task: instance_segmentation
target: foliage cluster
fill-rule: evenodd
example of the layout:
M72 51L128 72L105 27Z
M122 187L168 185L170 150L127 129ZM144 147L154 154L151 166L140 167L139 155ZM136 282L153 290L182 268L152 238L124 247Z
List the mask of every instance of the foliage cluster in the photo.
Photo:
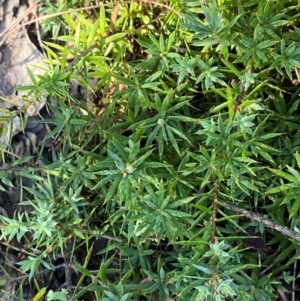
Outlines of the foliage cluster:
M298 272L295 264L299 255L299 242L229 210L222 205L230 203L298 232L300 199L300 156L299 93L300 41L299 6L297 1L261 1L232 0L214 1L173 0L166 2L109 2L96 9L61 15L63 22L45 23L45 30L51 29L56 37L55 42L45 42L49 71L41 77L30 73L33 85L19 88L38 98L48 96L54 129L47 137L60 138L68 152L53 153L53 162L44 165L43 171L30 167L16 171L19 175L35 179L35 187L27 189L33 197L23 204L32 206L33 210L10 219L2 216L2 239L23 239L30 236L30 242L25 247L28 257L20 262L20 270L34 280L41 269L51 269L56 256L69 252L70 266L80 276L69 293L68 300L83 300L88 293L96 300L274 300L279 290L285 292L292 288ZM98 253L101 259L96 269L89 268L94 242L102 237L108 243ZM79 93L85 101L72 97L69 90L70 80L77 80L81 86ZM84 261L75 263L75 254L79 247L86 250ZM82 2L78 2L60 1L64 11ZM249 229L255 229L249 249L245 244ZM267 243L254 247L258 236L263 236ZM45 1L45 11L59 8ZM37 301L45 292L35 281L38 290ZM25 162L16 160L6 166L11 168ZM97 84L92 87L90 79L97 79ZM64 290L59 298L67 298Z

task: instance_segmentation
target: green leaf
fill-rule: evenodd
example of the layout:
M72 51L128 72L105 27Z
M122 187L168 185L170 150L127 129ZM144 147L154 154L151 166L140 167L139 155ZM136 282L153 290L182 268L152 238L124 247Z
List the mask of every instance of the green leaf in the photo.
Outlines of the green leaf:
M296 178L300 185L300 173L293 168L289 166L287 166L288 171Z
M168 115L168 120L177 121L190 122L194 123L197 122L197 119L191 118L192 117L182 116L176 116Z
M221 60L225 66L239 78L242 76L242 73L237 70L234 66L233 64L226 60L222 59Z
M172 102L173 97L174 93L175 92L171 89L169 89L166 96L165 97L162 103L161 111L166 112L169 108ZM163 113L162 116L164 116Z
M299 170L300 168L300 156L298 152L298 150L295 154L296 159Z
M205 274L210 275L212 275L212 271L208 268L204 266L200 265L193 264L194 267L198 270L199 270Z
M280 133L270 133L268 134L262 135L257 138L258 141L261 141L269 139L283 135Z
M106 193L105 199L104 202L105 203L111 200L113 197L116 191L119 186L122 179L122 175L118 175L120 176L114 177L114 181L113 182L110 186L107 192Z
M291 186L289 185L279 185L281 186L273 187L271 188L266 191L265 194L273 194L286 191L287 190L291 189Z
M147 89L151 89L151 90L159 92L163 90L157 87L161 84L158 82L152 82L150 83L146 83L141 86L142 88Z
M273 41L267 40L268 41L264 41L258 44L256 47L259 49L269 48L269 47L274 45L274 44L278 43L277 41Z
M168 214L166 215L167 217L171 216L181 218L187 217L191 217L191 215L187 213L179 211L168 209L164 209L164 211L162 211L162 214L166 214L164 213Z
M153 150L150 150L133 162L132 167L136 168L141 164L152 154Z
M120 157L116 154L109 150L108 149L108 154L115 162L116 167L121 171L124 171L126 167L125 164Z
M100 26L100 21L105 22L105 19L103 20L99 17L94 23L90 32L87 39L86 48L89 49L92 45L93 41L94 43L96 33ZM102 7L104 7L103 5Z
M28 74L32 83L36 86L38 85L38 83L33 73L30 68L26 67L27 71Z
M91 271L90 271L84 267L78 264L76 264L75 263L74 268L81 273L86 276L91 276L93 275Z
M275 169L269 169L271 172L277 176L281 177L293 183L300 183L300 178L295 177L287 173L282 171L283 170Z
M58 301L56 300L63 301L68 301L68 291L66 289L62 289L59 293L59 290L58 292L54 292L51 290L48 292L47 297L47 301Z
M99 274L101 281L105 284L109 283L108 282L107 275L106 276L107 269L104 263L102 262L100 266L100 270Z
M273 159L272 158L267 152L261 150L260 149L259 154L268 161L274 163Z
M201 211L205 212L209 214L213 214L213 211L210 209L202 205L196 204L194 204L193 207L194 207L201 210Z
M289 211L289 221L293 216L294 218L295 214L299 212L300 204L300 202L299 193L296 198L295 196L295 200L290 210Z
M97 183L97 184L91 189L96 190L100 188L109 182L114 180L116 177L115 172L113 175L109 175Z
M83 233L79 230L75 228L73 228L74 233L75 235L83 240L85 239L85 237Z
M105 36L106 26L106 15L105 6L103 5L100 6L99 21L100 21L99 24L99 28L100 36L103 37Z
M141 243L145 241L148 236L152 233L153 233L154 228L156 221L157 220L153 220L150 224L145 225L144 228L143 228L139 231L141 234L139 241Z
M119 40L125 37L128 34L125 32L119 32L121 33L116 33L105 38L105 43L108 44L115 41Z
M73 45L74 49L74 54L75 58L76 58L79 52L78 49L79 51L80 44L79 46L80 41L81 27L81 25L79 21L77 25L76 24L75 34L74 47Z
M157 49L160 49L160 44L158 40L156 39L152 33L148 33L150 34L148 35L150 39Z
M82 119L71 119L70 122L70 124L75 125L84 125L88 122L86 120Z
M194 42L193 45L196 46L205 47L209 47L214 45L219 44L219 39L215 38L209 38L207 39L206 39Z

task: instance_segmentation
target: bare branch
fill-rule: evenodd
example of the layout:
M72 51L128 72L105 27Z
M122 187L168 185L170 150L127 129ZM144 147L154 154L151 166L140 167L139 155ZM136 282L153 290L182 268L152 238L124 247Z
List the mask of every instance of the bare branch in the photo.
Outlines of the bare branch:
M242 215L248 218L253 221L257 221L257 222L261 223L268 228L275 230L290 238L300 241L300 234L296 232L291 230L284 226L282 226L268 219L257 214L238 207L233 204L228 202L224 203L218 202L218 204L234 212Z

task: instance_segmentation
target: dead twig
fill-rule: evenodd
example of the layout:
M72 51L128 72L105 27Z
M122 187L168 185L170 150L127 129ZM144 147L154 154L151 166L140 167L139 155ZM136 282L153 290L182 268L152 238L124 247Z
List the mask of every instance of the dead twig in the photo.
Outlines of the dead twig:
M28 24L34 23L37 18L32 19L27 22L22 22L24 23L20 24L23 19L35 10L36 10L42 5L37 2L26 10L25 10L23 14L22 14L15 20L12 23L8 28L1 33L0 32L0 37L3 37L1 41L0 42L0 46L2 45L5 40L7 36L16 30L22 28Z
M54 268L50 270L48 270L46 269L39 272L35 272L34 276L37 277L35 276L46 274L52 272L55 270L59 269L64 268L65 264L63 263L64 264L60 264L52 267ZM12 282L20 282L24 281L24 280L29 278L29 274L28 274L20 276L11 278L9 278L4 276L3 279L6 279L9 283Z
M64 263L65 277L65 281L68 292L71 297L73 292L72 285L71 274L70 269L71 251L72 247L70 243L67 246L66 250L64 252Z
M9 243L2 241L0 241L0 244L10 249L14 250L18 252L26 255L33 256L33 254L29 252L22 248L20 248ZM2 226L0 223L0 227Z
M293 239L297 241L300 241L300 234L296 232L291 230L284 226L282 226L270 220L255 213L248 211L237 206L229 202L224 203L220 202L218 202L218 204L228 209L229 210L242 215L250 219L250 220L258 222L271 229L279 232L285 236Z
M288 301L288 300L285 295L283 291L279 289L277 291L280 296L282 300L283 301Z
M297 260L295 260L294 265L293 274L292 289L292 301L293 301L297 300L294 298L296 297L295 292L296 287L297 271Z

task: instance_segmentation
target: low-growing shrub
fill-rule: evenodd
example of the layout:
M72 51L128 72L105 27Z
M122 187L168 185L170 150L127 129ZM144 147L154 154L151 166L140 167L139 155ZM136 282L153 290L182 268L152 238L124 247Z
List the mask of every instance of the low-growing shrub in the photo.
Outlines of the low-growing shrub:
M300 64L298 1L179 1L173 0L163 3L151 1L135 2L110 2L95 9L60 15L62 28L47 21L44 25L45 30L53 29L57 42L45 42L49 71L43 76L31 75L33 85L19 88L38 97L48 96L53 129L45 138L60 139L61 151L53 152L52 163L45 164L42 169L31 166L15 171L19 175L31 178L36 182L32 188L25 188L33 198L22 203L33 209L12 218L2 217L1 239L16 239L22 243L26 257L19 262L19 270L34 281L38 292L34 300L47 294L39 282L39 273L59 268L58 258L64 258L64 291L48 291L48 299L79 300L275 300L277 294L291 294L295 301L299 236L300 145L298 68ZM78 93L71 94L69 87L72 80L78 83ZM45 1L43 9L57 8ZM8 169L19 164L15 161L7 165ZM49 290L55 288L52 283L45 283ZM62 1L65 10L71 8Z

